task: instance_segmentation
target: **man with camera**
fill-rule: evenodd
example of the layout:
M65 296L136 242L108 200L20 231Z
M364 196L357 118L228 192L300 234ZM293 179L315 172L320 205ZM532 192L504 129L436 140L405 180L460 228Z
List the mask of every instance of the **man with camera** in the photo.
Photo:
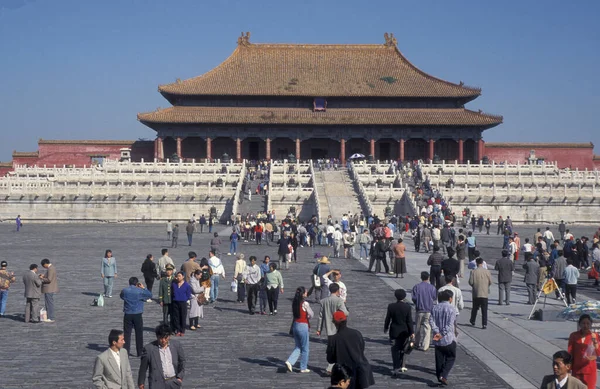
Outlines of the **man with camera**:
M142 283L141 284L136 276L129 279L129 286L121 291L120 297L124 302L124 337L125 343L124 347L130 356L131 354L130 350L131 344L131 335L132 329L135 329L136 341L136 345L137 357L141 356L143 349L143 321L142 317L144 306L144 302L152 297L151 292L146 289Z

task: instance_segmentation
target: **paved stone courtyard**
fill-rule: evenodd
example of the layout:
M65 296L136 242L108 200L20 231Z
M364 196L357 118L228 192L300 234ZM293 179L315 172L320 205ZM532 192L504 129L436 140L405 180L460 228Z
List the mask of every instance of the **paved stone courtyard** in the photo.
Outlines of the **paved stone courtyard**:
M147 253L160 257L160 249L167 246L163 225L92 224L54 225L26 224L20 233L15 233L13 224L1 223L0 228L1 259L9 260L9 268L17 274L18 281L10 290L6 317L1 320L2 345L0 349L0 388L90 388L94 358L107 347L107 335L111 328L122 328L122 301L117 297L107 300L104 308L90 306L95 296L102 291L99 262L107 248L111 248L118 262L118 277L115 283L115 297L132 275L141 278L140 266ZM329 254L325 247L316 249L300 248L297 263L284 273L285 293L280 300L280 314L276 316L248 316L245 306L235 302L236 297L229 289L229 282L220 283L220 299L215 308L206 308L199 332L188 331L182 340L187 356L185 388L273 388L277 387L326 388L330 381L324 374L326 344L315 335L316 319L312 321L309 367L311 374L286 373L283 363L293 348L293 339L287 334L292 319L290 305L294 289L300 285L308 286L315 253ZM366 341L366 353L373 367L376 384L373 388L436 386L433 349L425 353L416 351L408 357L408 372L403 379L391 379L391 359L387 337L382 331L386 305L394 300L392 290L379 278L365 272L363 264L352 260L334 259L333 266L342 270L343 278L349 289L350 326L361 331ZM24 302L21 277L31 263L38 263L45 257L50 258L58 270L60 291L57 297L57 323L23 324ZM459 346L457 361L450 378L452 386L458 388L506 388L510 386L463 348ZM144 315L144 342L154 341L153 329L162 317L157 303L147 303ZM241 251L246 255L275 256L276 248L241 243ZM191 248L201 257L208 254L208 234L196 234ZM170 251L178 267L184 261L190 248L183 244ZM228 277L232 276L235 258L231 256L222 256ZM131 357L135 381L140 359ZM416 282L416 278L405 279L409 289ZM225 241L229 234L223 230Z

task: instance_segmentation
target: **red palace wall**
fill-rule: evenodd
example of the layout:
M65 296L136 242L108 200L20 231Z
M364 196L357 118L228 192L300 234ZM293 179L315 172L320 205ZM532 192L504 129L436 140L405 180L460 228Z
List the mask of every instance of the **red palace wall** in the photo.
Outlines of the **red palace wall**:
M64 141L40 140L38 143L38 152L29 153L17 152L13 153L13 165L27 165L31 166L36 165L41 166L45 165L49 167L54 165L61 166L65 165L77 167L91 166L93 157L102 157L110 159L119 159L121 155L121 148L130 148L132 160L139 161L142 159L149 161L153 160L154 146L154 142L150 141ZM4 170L0 170L1 175Z
M592 170L596 168L600 169L600 159L595 159L593 152L593 143L587 143L567 144L537 143L485 143L484 150L484 155L497 163L506 161L509 163L515 163L519 162L523 164L527 163L531 150L535 150L535 154L536 158L542 158L548 162L557 162L559 168L585 169Z

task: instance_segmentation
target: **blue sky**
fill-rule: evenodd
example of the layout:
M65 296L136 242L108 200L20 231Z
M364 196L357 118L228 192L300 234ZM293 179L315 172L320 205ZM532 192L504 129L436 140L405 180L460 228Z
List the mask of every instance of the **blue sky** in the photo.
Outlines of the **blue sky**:
M158 85L199 75L218 65L234 50L241 31L250 31L253 43L384 43L383 32L394 32L400 49L416 66L437 77L483 88L482 96L467 107L505 116L503 125L485 132L486 141L592 142L600 146L600 128L595 114L600 108L600 44L600 1L402 1L398 0L292 1L220 1L64 0L0 0L0 161L10 161L12 150L35 151L38 139L121 139L154 138L154 132L136 121L136 113L170 106L157 91Z

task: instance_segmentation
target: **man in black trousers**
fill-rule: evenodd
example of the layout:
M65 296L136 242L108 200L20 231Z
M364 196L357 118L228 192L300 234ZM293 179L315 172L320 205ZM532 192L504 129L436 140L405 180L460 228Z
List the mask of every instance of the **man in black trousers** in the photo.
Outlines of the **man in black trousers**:
M387 313L384 326L384 334L389 330L389 337L390 337L393 366L392 376L394 377L407 370L404 366L404 352L407 341L414 341L413 320L410 305L403 301L406 297L406 291L402 289L398 289L394 292L397 302L388 305Z
M130 353L131 341L131 330L135 328L137 357L141 356L143 349L143 321L142 317L144 305L144 302L152 297L151 292L145 289L144 285L140 283L137 277L131 277L129 280L129 286L121 291L120 297L124 302L124 337L125 343L124 347L127 351L129 355L133 355Z

